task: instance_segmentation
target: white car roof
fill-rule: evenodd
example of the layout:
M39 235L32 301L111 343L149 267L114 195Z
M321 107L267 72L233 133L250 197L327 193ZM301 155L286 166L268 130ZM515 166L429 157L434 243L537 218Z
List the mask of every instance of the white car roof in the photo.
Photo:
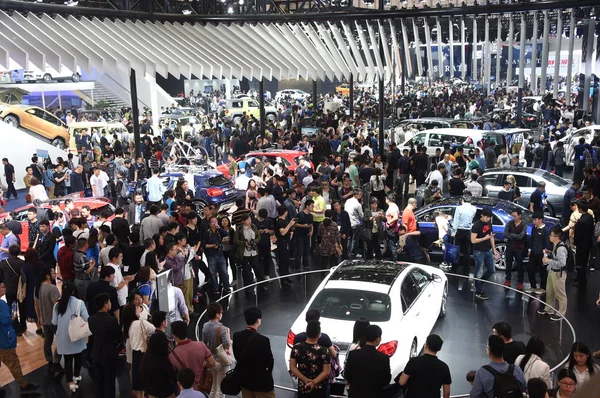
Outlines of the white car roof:
M375 292L379 293L388 294L390 287L389 285L367 282L362 282L343 280L329 280L323 288L324 289L334 289L355 290Z

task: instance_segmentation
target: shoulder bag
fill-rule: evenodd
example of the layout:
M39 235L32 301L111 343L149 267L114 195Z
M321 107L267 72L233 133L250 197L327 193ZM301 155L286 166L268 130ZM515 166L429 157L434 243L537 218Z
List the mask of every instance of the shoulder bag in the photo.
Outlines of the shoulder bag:
M199 382L194 384L193 389L197 391L209 394L211 391L213 383L213 374L206 368L204 368L200 378ZM182 370L187 367L177 354L175 349L172 352L174 357L177 361L181 367Z
M80 309L82 301L78 300L77 308L76 313L72 315L68 328L69 335L70 341L75 342L84 339L92 335L92 334L89 328L88 322L84 321L80 314Z
M17 300L22 303L25 300L26 296L26 280L23 276L22 271L20 275L17 273L9 262L7 258L6 261L7 265L11 268L12 272L18 277L17 292Z
M240 357L235 368L227 372L223 379L221 383L221 391L223 394L237 396L241 391L241 386L240 373L238 369L242 360L247 352L251 342L259 333L253 333L253 334L248 341Z
M223 347L221 333L222 329L222 325L217 328L217 343L218 345L216 349L217 358L218 358L220 366L224 368L232 365L234 361L233 355L231 352L231 347L227 350Z

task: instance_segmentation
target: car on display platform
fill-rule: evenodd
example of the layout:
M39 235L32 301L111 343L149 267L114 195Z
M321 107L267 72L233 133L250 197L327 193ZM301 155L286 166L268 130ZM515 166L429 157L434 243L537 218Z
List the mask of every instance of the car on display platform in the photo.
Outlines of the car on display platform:
M471 204L478 209L474 217L474 222L480 219L481 210L486 207L491 208L493 215L491 222L495 240L496 248L500 255L495 261L496 270L506 270L506 260L505 256L506 248L506 240L504 237L504 230L505 226L512 218L511 212L518 207L522 212L522 221L527 227L527 235L530 235L532 227L532 213L528 210L517 204L512 202L491 198L478 197L471 200ZM439 233L435 223L435 213L442 213L453 219L456 208L461 205L462 200L459 196L438 201L424 207L418 209L414 212L418 227L421 233L420 244L427 247L439 239ZM560 225L559 219L552 217L545 217L544 222L548 228L552 229L554 227ZM430 254L435 255L443 255L440 247L432 246Z
M61 70L57 71L51 68L47 68L45 71L35 70L25 70L23 76L23 80L30 83L34 83L38 81L42 81L46 83L51 83L54 81L61 82L61 83L67 80L70 80L75 83L79 82L81 78L81 71L79 68L74 72L66 68L61 68Z
M300 164L300 158L308 159L308 154L302 151L292 150L266 149L251 151L246 155L246 160L251 162L253 158L260 157L264 158L272 164L279 162L283 163L287 170L294 171ZM222 164L217 166L217 170L229 178L231 177L228 171L228 164ZM307 161L311 168L314 170L312 163ZM238 163L242 159L236 159Z
M204 115L197 117L192 115L176 114L164 114L159 117L159 127L162 129L167 128L167 127L173 130L178 129L185 125L189 125L193 127L196 131L198 133L210 127L210 123L208 117Z
M562 138L557 140L564 143L566 165L571 168L574 164L574 147L579 144L579 139L583 137L587 144L591 144L594 138L600 137L600 125L591 125L576 130ZM555 148L555 142L553 146Z
M90 208L90 214L97 219L102 212L107 210L111 216L106 220L110 221L114 216L115 207L111 204L109 199L105 198L75 198L71 196L48 200L49 201L42 202L41 208L50 211L52 207L51 202L58 201L60 208L64 210L65 206L65 200L69 199L73 199L74 208L79 210L86 205ZM4 222L8 215L12 214L12 219L20 222L22 227L21 242L21 250L26 251L29 245L29 239L28 234L29 230L28 217L27 218L28 209L34 207L33 203L19 208L11 212L0 213L0 222ZM0 243L3 237L0 234ZM50 221L52 227L53 221Z
M251 115L258 119L260 118L260 108L259 101L251 98L243 98L239 99L233 99L224 101L225 117L232 121L234 124L238 124L243 116L244 112L248 115ZM264 109L266 121L269 122L274 122L277 118L278 110L274 107L265 105Z
M503 188L503 184L509 174L514 176L516 184L519 188L521 196L518 203L525 208L529 208L529 200L531 195L537 188L537 183L541 181L545 182L546 206L544 210L545 215L554 217L558 215L562 215L563 210L563 201L565 193L573 185L570 181L541 169L523 167L521 168L501 168L485 169L483 174L488 192L488 196L496 198L498 194Z
M65 123L53 114L41 108L27 105L12 105L4 103L0 103L0 120L16 128L22 127L36 134L36 136L45 140L55 147L66 150L70 141L70 136Z
M381 327L382 333L381 343L377 349L389 356L392 378L402 371L410 358L417 356L438 319L446 316L448 285L447 277L440 269L424 265L405 262L362 260L347 260L332 269L315 291L306 306L293 323L288 333L284 360L289 371L289 359L296 335L306 330L305 314L310 309L317 309L321 315L320 319L321 329L329 335L333 344L339 346L339 364L343 367L350 346L353 340L353 330L355 321L363 316L371 323ZM332 392L344 386L345 382L341 373L332 384Z
M122 139L123 134L128 132L126 127L120 122L71 122L68 127L70 137L69 148L72 152L77 150L77 141L83 130L86 129L91 136L95 131L99 131L101 134L106 133L106 137L111 144L114 140L113 135L117 134L118 139Z
M287 89L276 92L275 98L276 102L282 99L288 98L288 97L294 100L298 100L302 101L305 100L310 99L311 95L311 94L299 89Z
M484 119L489 121L495 120L499 122L503 122L507 120L507 119L516 118L516 109L497 109L485 115ZM537 114L527 112L523 110L522 115L522 127L527 128L533 128L537 129L539 124L539 119Z
M349 95L350 93L350 85L345 83L340 85L335 88L336 93L340 94L341 95Z
M185 178L188 182L189 188L194 192L194 196L191 200L196 212L202 216L204 208L208 205L215 205L218 212L225 212L234 206L238 195L238 191L234 187L231 181L220 172L203 167L183 166L178 166L178 170L167 170L159 175L163 182L165 190L175 189L180 178ZM146 201L147 195L144 182L140 188ZM135 191L135 186L130 189Z

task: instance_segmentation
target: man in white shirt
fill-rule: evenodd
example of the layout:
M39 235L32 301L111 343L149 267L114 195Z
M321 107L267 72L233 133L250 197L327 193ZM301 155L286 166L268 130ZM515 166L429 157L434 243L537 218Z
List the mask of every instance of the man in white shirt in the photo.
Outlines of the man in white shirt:
M471 174L471 179L466 185L465 190L469 191L473 197L481 197L483 192L483 187L477 181L479 177L479 175L475 172Z
M349 246L349 253L351 257L355 257L355 250L358 242L357 235L358 230L362 223L363 217L364 217L362 205L360 201L362 197L362 190L356 188L353 192L353 197L349 198L345 203L344 210L349 214L350 222L352 229L352 233L351 240Z
M162 180L158 177L159 171L157 168L152 171L152 177L147 180L148 201L155 204L159 205L163 198L165 190Z
M114 247L110 250L109 254L110 262L106 265L115 269L115 277L111 283L111 287L112 285L117 291L117 296L119 303L121 314L123 307L127 304L128 290L128 283L134 279L134 275L123 276L120 267L122 263L123 258L123 254L120 248Z
M92 193L94 197L104 197L104 189L107 183L104 179L100 177L101 170L98 168L94 168L93 173L90 179L90 185L92 189Z
M386 211L386 216L387 224L391 225L400 218L400 213L399 208L395 202L395 195L393 194L388 194L386 198L386 202L388 206L387 210Z
M428 184L433 180L437 180L438 181L438 185L441 189L443 194L444 192L444 175L446 171L446 165L442 162L440 162L437 167L437 170L435 170L431 173L426 181L427 185Z

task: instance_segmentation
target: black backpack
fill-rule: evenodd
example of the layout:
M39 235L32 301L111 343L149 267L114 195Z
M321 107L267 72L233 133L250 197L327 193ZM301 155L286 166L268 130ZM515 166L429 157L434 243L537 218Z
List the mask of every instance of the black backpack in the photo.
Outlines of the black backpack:
M493 391L493 398L522 398L523 394L521 390L521 386L514 374L514 365L510 364L507 372L503 373L499 372L489 365L483 366L483 368L494 376Z

